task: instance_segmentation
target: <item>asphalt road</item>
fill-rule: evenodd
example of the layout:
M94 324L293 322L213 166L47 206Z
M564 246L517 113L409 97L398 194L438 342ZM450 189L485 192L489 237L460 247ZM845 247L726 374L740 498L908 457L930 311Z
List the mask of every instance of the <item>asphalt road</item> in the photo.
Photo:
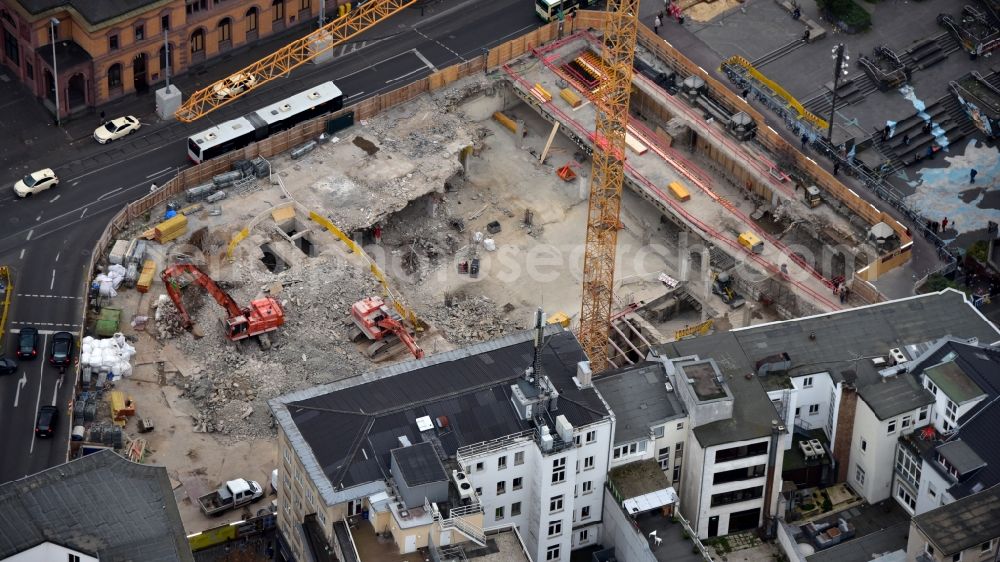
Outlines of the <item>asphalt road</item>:
M327 64L306 66L193 124L153 123L151 94L145 102L145 112L129 111L141 117L145 126L134 135L102 147L83 134L74 139L52 129L54 142L36 143L28 151L19 146L0 152L12 161L0 172L0 186L11 186L25 172L44 167L54 168L62 184L27 200L18 199L9 188L0 191L0 263L12 266L15 292L7 326L11 332L30 325L44 332L46 346L54 331L78 332L91 247L108 221L124 204L147 193L151 183L161 183L187 165L185 138L208 127L286 97L320 81L333 80L344 93L346 105L402 86L450 65L482 56L482 48L494 46L540 25L529 2L509 0L444 1L435 15L424 19L409 11L372 29L350 45L335 49L336 58ZM0 483L21 477L64 462L69 426L65 413L74 391L71 371L63 379L42 358L22 364L21 374L0 378ZM63 414L57 438L43 441L34 438L33 428L39 403L58 404ZM207 84L228 74L224 63L190 80L194 86ZM13 353L14 336L3 344L8 354ZM0 145L18 140L0 137Z

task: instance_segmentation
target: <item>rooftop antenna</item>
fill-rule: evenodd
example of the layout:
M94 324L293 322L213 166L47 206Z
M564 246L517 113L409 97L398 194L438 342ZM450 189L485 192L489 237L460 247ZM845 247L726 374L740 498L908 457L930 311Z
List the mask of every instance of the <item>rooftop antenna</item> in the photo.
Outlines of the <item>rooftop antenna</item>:
M544 341L545 314L540 306L536 311L534 317L534 328L535 332L534 343L534 353L532 365L528 370L529 380L532 380L535 387L540 387L541 365L541 354Z

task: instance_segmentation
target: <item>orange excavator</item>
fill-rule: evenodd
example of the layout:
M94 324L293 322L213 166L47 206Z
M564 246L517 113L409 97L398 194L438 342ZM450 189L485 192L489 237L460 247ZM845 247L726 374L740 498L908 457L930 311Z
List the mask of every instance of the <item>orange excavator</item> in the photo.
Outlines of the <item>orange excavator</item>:
M394 344L400 342L407 347L415 358L420 359L424 357L424 352L417 344L399 317L378 295L364 299L353 304L351 310L351 318L355 327L351 340L358 340L362 335L372 342L368 347L366 352L367 356L376 360L387 358L391 353Z
M185 329L191 329L193 323L183 305L180 290L186 283L182 284L180 280L185 277L204 288L227 312L228 317L222 321L226 336L230 341L237 341L256 336L262 349L267 349L271 346L268 334L284 324L284 313L278 301L270 296L254 300L245 308L240 308L233 298L217 285L215 281L193 264L181 263L166 268L161 275L168 294L181 315Z

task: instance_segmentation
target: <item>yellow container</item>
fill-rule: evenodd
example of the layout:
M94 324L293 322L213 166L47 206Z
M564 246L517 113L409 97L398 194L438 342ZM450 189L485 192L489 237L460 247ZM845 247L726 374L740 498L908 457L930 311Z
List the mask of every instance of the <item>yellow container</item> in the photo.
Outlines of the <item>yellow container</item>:
M762 253L764 248L764 244L753 232L748 231L740 234L738 238L739 243L748 249L755 253Z
M548 324L558 324L565 328L569 328L570 324L570 317L565 313L560 311L550 316L547 321Z
M154 238L160 243L164 243L174 239L184 234L186 230L188 222L186 216L182 214L178 214L173 217L156 225Z
M688 191L681 183L675 181L669 183L668 188L673 197L679 201L684 202L690 200L690 195Z
M147 259L144 263L142 270L138 278L136 286L139 292L144 293L148 291L154 279L156 267L155 266L155 261L151 259Z
M582 102L579 96L576 95L573 91L568 88L565 88L560 91L560 97L569 105L574 108L579 107Z
M541 84L537 83L534 86L535 91L540 95L548 102L552 100L552 96Z
M516 123L511 119L501 112L498 111L493 114L493 118L512 132L516 133L517 127Z

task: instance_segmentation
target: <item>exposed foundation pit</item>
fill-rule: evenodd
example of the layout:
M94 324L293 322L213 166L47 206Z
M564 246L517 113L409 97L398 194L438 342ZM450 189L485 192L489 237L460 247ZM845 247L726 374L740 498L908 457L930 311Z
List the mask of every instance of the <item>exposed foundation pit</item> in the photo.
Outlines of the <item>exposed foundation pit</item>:
M276 225L279 233L290 243L297 247L306 257L314 257L319 253L319 249L313 235L313 227L296 216L290 219L284 220Z

